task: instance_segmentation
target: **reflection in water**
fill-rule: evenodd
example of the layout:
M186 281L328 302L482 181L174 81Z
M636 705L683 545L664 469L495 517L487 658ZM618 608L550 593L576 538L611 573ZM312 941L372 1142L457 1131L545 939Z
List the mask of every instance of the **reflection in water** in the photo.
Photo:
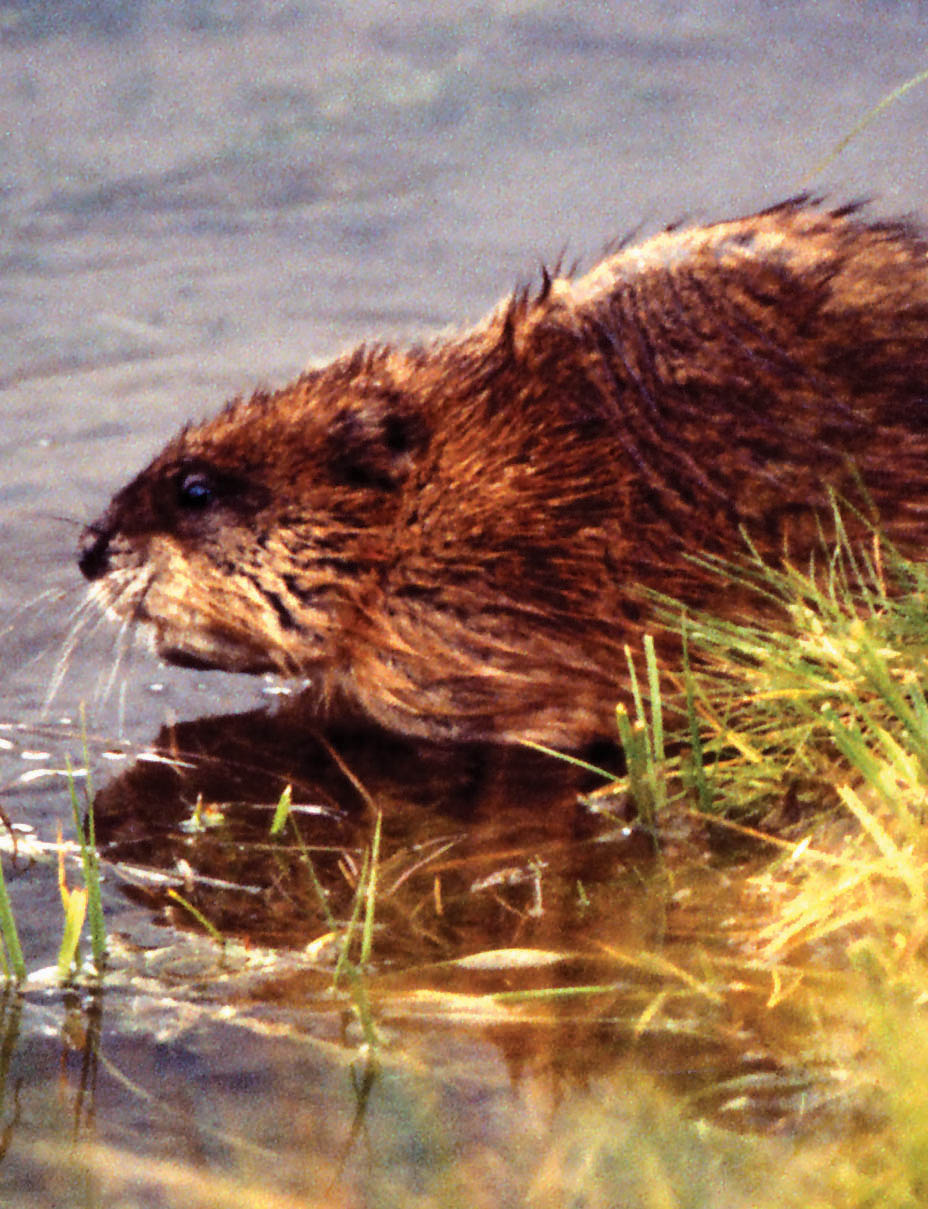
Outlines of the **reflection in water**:
M337 915L349 909L360 852L369 845L373 815L383 813L384 850L381 879L384 910L398 893L435 901L430 927L419 939L432 957L454 956L478 943L452 909L472 884L481 884L486 895L505 904L513 920L530 918L534 887L532 860L564 873L580 849L598 881L614 867L615 851L606 851L597 834L603 828L577 797L605 780L537 752L513 748L419 742L369 728L322 733L314 725L307 704L298 699L276 712L260 711L181 723L164 729L149 754L96 794L97 836L108 858L171 869L181 861L191 870L189 890L195 904L225 933L248 935L264 944L295 946L311 941L322 923L316 893L306 871L307 852ZM271 845L269 830L273 808L287 785L292 786L291 842ZM619 841L630 851L649 844L632 831ZM422 907L408 907L401 908L418 921ZM222 894L214 888L220 880L230 888Z
M771 975L739 950L758 910L746 890L756 856L714 853L709 835L695 823L667 822L659 852L645 833L610 814L592 810L583 794L596 784L590 773L531 750L430 745L370 731L326 734L310 730L298 700L280 711L201 719L163 730L150 758L139 761L96 795L97 832L105 856L134 880L127 893L176 927L198 928L191 913L166 894L170 884L224 936L304 955L282 958L242 985L234 999L245 1018L285 1004L294 1033L353 1007L361 1022L346 1039L401 1030L406 1046L462 1026L492 1043L517 1084L526 1079L557 1103L598 1079L635 1080L644 1068L692 1105L693 1112L757 1129L820 1116L828 1097L828 1077L797 1065L796 1033L804 1026L803 1000L797 996L770 1012ZM353 916L375 811L383 811L372 962L360 972L363 994L331 996L339 934ZM294 787L290 831L280 842L268 835L273 808L286 784ZM142 864L169 875L159 884L138 881Z
M0 1119L3 1129L0 1133L0 1162L5 1156L20 1120L21 1110L19 1100L19 1081L10 1079L11 1061L19 1035L22 1012L22 1003L17 993L11 986L7 986L0 998Z
M96 792L97 832L107 864L112 960L102 993L106 1021L52 998L53 1040L36 1038L31 998L23 1035L11 1047L7 1102L12 1153L0 1166L16 1186L49 1187L76 1161L69 1151L24 1149L39 1121L80 1144L75 1154L105 1204L130 1177L141 1186L174 1187L186 1204L222 1204L225 1192L203 1176L204 1155L248 1199L252 1180L265 1181L270 1157L284 1184L310 1195L375 1186L387 1176L415 1185L424 1161L436 1182L479 1190L489 1151L498 1181L516 1202L549 1155L560 1156L551 1187L573 1170L575 1148L593 1137L612 1182L616 1155L628 1162L655 1129L662 1163L681 1175L680 1159L696 1137L685 1117L766 1134L820 1132L847 1120L846 1101L835 1095L828 1053L806 1066L809 996L799 991L773 1006L776 974L753 961L746 940L764 908L748 892L753 853L719 852L706 831L682 818L666 820L659 853L648 836L586 797L598 778L531 750L428 745L370 731L322 733L311 728L297 699L277 710L199 719L164 728L152 749ZM345 977L333 989L333 967L356 897L378 809L383 817L371 961L363 968L350 950L363 995ZM274 804L290 784L295 808L281 840L268 835ZM44 1107L59 1069L71 1070L67 1111ZM218 948L167 889L176 890L228 940ZM138 1128L153 1138L154 1159L138 1158ZM114 903L114 877L141 912ZM159 1161L175 1152L193 1156L185 1167ZM716 1163L721 1149L715 1136L703 1159ZM24 1083L25 1123L20 1118L16 1081ZM365 1045L365 1012L377 1044ZM624 1179L645 1180L641 1163Z
M221 959L178 969L174 986L140 953L128 979L110 984L106 1027L96 999L68 1010L63 1039L49 1041L20 1031L20 1005L8 999L3 1016L5 1154L0 1159L0 1184L30 1189L18 1205L69 1204L64 1188L84 1187L83 1205L160 1203L166 1192L184 1206L267 1205L359 1205L386 1186L396 1189L399 1204L415 1188L426 1204L521 1204L532 1187L543 1198L532 1203L564 1205L580 1184L594 1205L649 1204L653 1185L700 1190L698 1204L750 1205L755 1180L791 1152L772 1140L740 1139L706 1124L727 1114L701 1094L731 1060L711 1019L697 1030L630 1028L629 997L635 978L615 983L605 1004L601 997L478 1006L477 987L471 987L472 1020L448 1009L454 998L422 1000L371 971L381 1040L376 1049L362 1053L338 1003L276 985L270 974L256 995L246 996ZM745 1064L730 1099L767 1075L770 1115L737 1113L736 1124L776 1125L792 1095L794 1111L810 1082L755 1059ZM655 1078L699 1115L698 1129L685 1123ZM496 978L511 985L527 980L515 969ZM821 1132L827 1122L819 1112L805 1121ZM592 972L577 960L568 978ZM646 997L653 1004L661 979L656 978Z

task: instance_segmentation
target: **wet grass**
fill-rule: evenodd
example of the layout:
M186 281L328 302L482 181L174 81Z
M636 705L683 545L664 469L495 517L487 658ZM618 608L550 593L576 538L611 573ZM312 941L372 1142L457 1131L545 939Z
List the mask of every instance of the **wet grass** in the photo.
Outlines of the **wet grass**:
M82 720L82 745L86 774L83 784L83 803L78 794L69 763L68 768L68 783L73 823L80 851L83 884L78 891L67 892L62 862L59 880L65 916L65 929L58 963L61 980L65 981L80 969L78 945L85 918L88 924L94 970L97 977L102 977L105 971L106 953L106 933L100 881L100 868L95 833L94 796L90 760L86 738L86 727Z
M629 810L664 845L670 820L686 815L749 845L724 889L743 922L736 956L712 953L703 942L682 962L659 952L612 953L643 974L649 969L658 977L650 998L643 996L635 1028L642 1032L661 1021L701 1020L707 1036L727 1023L737 998L751 999L752 1038L765 1032L773 1050L792 1047L793 1068L826 1072L845 1121L837 1137L808 1138L788 1173L774 1174L753 1205L791 1204L910 1206L928 1203L928 931L928 695L928 577L920 564L909 563L874 539L868 549L852 548L838 524L838 541L817 566L804 569L716 563L714 571L754 593L765 619L742 624L682 613L672 601L661 601L664 622L683 635L683 670L658 679L652 644L645 642L646 693L641 692L631 656L634 721L620 708L617 721L628 774L590 797L595 809L627 817ZM707 1204L685 1194L657 1163L654 1185L640 1203ZM732 1077L726 1108L757 1095L766 1074ZM677 887L687 884L687 856L678 852L666 860L667 875ZM681 1120L673 1145L683 1152L692 1143ZM801 1120L805 1093L800 1090L794 1126ZM787 1081L774 1075L786 1102ZM768 854L759 862L753 840ZM709 1090L718 1107L721 1086ZM690 1106L700 1116L700 1092Z
M928 921L924 912L928 885L928 579L922 566L906 562L874 540L869 550L857 551L840 535L824 565L807 570L717 567L720 573L740 576L782 611L782 624L727 624L704 616L685 620L689 648L699 653L678 688L699 743L681 741L678 756L650 769L651 778L664 774L667 798L684 793L734 829L767 833L779 854L751 873L744 890L765 906L744 938L747 952L780 978L780 995L788 995L824 976L821 993L807 1003L812 1027L800 1051L809 1058L846 1049L831 1071L853 1090L858 1110L870 1116L873 1129L852 1130L853 1145L834 1148L827 1169L828 1204L916 1205L928 1198L928 1066L921 1057L928 1049ZM633 777L624 788L638 800Z
M6 884L1 862L0 865L0 938L2 942L0 949L0 970L7 981L13 980L20 983L27 977L27 969L13 910Z
M58 887L62 910L61 935L56 964L57 981L64 987L85 973L80 943L86 927L89 934L94 977L99 980L105 973L107 942L101 887L101 873L95 833L92 786L85 728L82 724L83 745L86 774L83 785L83 794L79 795L69 758L67 762L67 782L81 875L81 885L69 885L68 869L72 846L64 844L59 824L57 843L54 847L58 866ZM0 972L8 985L22 986L30 975L0 861ZM13 854L18 851L18 843L13 839Z

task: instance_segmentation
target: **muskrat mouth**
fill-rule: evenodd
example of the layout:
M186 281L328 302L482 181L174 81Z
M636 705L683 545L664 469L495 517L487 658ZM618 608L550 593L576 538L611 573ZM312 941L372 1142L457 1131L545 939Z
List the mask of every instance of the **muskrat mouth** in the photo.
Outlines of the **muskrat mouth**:
M188 642L177 642L174 638L156 630L154 646L159 657L168 664L194 670L218 670L257 674L275 670L274 665L265 654L249 646L227 641L192 643Z
M191 652L177 647L167 647L159 645L158 650L159 657L169 664L180 667L198 670L216 670L217 664Z

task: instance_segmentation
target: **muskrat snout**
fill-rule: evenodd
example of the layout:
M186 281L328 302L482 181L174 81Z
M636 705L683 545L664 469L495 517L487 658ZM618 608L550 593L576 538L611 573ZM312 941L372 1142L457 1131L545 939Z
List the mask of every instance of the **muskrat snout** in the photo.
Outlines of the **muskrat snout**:
M84 529L78 542L78 563L80 571L88 581L95 581L105 576L110 569L110 533L98 524L91 524Z

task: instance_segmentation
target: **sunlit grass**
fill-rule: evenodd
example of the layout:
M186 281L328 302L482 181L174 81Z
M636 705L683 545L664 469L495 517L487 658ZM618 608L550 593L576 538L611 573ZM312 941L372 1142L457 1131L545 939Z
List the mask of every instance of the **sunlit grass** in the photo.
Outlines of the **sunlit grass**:
M68 781L73 821L81 854L84 906L80 907L80 895L73 899L65 893L65 884L62 873L60 883L66 920L65 933L59 959L59 971L74 967L77 955L77 943L85 915L89 925L92 958L97 976L101 978L105 970L106 952L106 933L100 882L99 858L96 844L93 793L89 754L84 738L84 761L86 770L83 807L77 792L74 779L68 763ZM71 961L67 962L64 955L69 947Z
M816 1027L808 1034L808 1052L843 1054L843 1072L880 1125L855 1137L854 1152L841 1152L829 1170L836 1203L898 1205L922 1204L928 1192L928 1066L920 1056L928 1050L928 920L925 913L928 873L928 586L923 569L874 544L863 556L840 535L835 550L822 568L775 570L757 565L743 572L765 599L779 605L781 620L736 625L704 616L686 619L687 643L696 654L681 689L698 724L698 745L691 741L684 761L696 762L703 787L692 808L711 800L711 812L775 831L779 851L748 885L765 908L744 944L757 962L769 968L805 972L806 987L815 971L836 973L842 980L809 1004Z
M647 634L644 639L644 652L647 675L648 702L646 706L639 683L631 648L625 647L631 693L635 708L635 718L631 719L623 703L616 708L616 719L627 770L628 790L641 823L655 834L668 797L662 702L658 668L653 638Z

